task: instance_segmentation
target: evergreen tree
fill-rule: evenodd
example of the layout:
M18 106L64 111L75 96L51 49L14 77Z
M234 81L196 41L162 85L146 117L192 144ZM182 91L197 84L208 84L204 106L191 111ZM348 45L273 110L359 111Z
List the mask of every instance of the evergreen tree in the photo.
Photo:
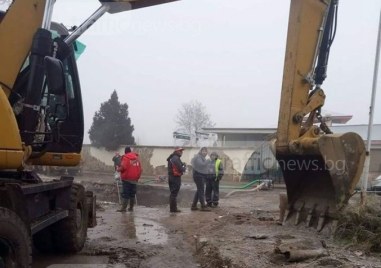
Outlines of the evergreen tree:
M99 147L104 147L108 150L115 150L121 145L135 145L135 140L132 134L134 130L134 126L131 124L131 120L128 115L128 105L119 103L117 92L114 90L109 100L101 104L100 110L95 113L92 125L89 131L89 137L92 145Z

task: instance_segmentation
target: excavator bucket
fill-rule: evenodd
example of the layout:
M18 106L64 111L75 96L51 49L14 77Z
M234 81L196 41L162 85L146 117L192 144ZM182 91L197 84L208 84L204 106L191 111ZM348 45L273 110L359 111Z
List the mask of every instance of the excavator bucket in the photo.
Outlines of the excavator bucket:
M323 228L329 224L329 230L334 232L336 219L341 209L345 206L352 195L361 175L365 158L365 148L364 143L361 137L355 133L346 133L344 134L327 134L319 137L313 142L307 142L309 150L305 150L306 154L277 154L277 160L282 170L287 190L288 204L284 213L283 224L289 223L297 225L304 224L308 227L314 227L320 232Z
M274 149L286 184L288 203L281 212L284 224L289 223L316 227L318 231L333 229L324 227L329 224L334 230L337 217L340 211L348 202L361 175L365 158L365 147L362 139L357 133L333 134L326 124L321 112L326 97L322 87L323 82L327 76L327 70L329 54L336 31L338 8L338 0L291 0L281 97L276 141ZM320 122L320 126L314 125Z

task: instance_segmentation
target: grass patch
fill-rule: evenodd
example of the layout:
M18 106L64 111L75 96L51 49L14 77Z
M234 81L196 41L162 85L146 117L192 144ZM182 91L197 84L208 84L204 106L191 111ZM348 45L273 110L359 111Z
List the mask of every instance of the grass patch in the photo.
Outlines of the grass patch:
M340 242L344 242L349 247L363 250L365 253L374 252L381 253L381 204L379 196L367 196L367 205L363 206L358 205L349 205L343 212L340 217L337 229L335 233L335 238Z

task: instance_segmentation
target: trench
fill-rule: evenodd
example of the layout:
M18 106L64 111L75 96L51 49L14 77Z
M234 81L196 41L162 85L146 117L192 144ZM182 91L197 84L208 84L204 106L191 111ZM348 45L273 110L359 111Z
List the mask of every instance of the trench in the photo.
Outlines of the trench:
M156 185L149 185L139 184L137 191L137 202L139 206L152 207L160 207L167 206L169 201L169 192L168 185L164 184ZM96 196L98 201L104 201L109 202L118 203L118 195L116 183L111 184L107 183L95 183L84 181L80 183L85 186L85 189L89 191L93 191ZM193 184L183 183L177 199L179 206L190 206L194 193L195 192Z

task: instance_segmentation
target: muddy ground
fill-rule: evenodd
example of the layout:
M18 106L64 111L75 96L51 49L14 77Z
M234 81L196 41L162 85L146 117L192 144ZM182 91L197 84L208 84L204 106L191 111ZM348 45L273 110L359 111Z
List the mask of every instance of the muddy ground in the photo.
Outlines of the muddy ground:
M282 226L277 223L279 215L279 193L286 190L281 187L264 191L244 193L237 193L221 199L219 208L213 208L212 212L190 211L190 204L194 191L192 182L184 182L178 199L183 213L170 214L168 204L168 191L166 183L152 183L148 185L139 185L137 199L138 205L133 213L116 213L118 198L115 184L111 176L93 176L75 179L97 194L98 203L97 216L98 226L89 230L85 248L78 254L69 256L39 255L34 256L33 268L49 267L53 268L74 267L203 267L368 267L381 267L381 256L364 252L354 247L349 247L311 229ZM306 258L305 254L295 261L290 261L291 256L287 252L295 248L304 250L313 258Z

